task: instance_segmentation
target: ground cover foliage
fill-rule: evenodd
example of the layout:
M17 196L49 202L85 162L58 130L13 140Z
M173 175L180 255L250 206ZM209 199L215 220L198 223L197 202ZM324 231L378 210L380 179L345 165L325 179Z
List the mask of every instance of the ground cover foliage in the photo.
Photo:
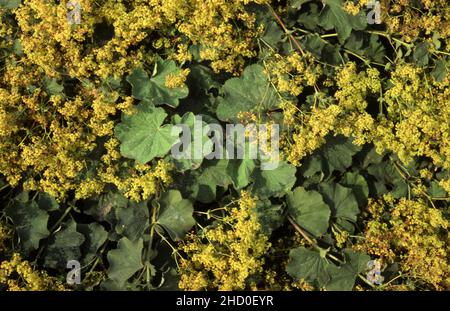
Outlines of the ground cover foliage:
M79 0L81 23L71 23L67 16L68 0L0 0L0 290L450 290L449 232L450 172L450 3L445 0L381 0L380 24L368 23L373 12L368 1L314 0L181 0ZM175 159L169 151L176 139L169 134L178 123L192 126L199 115L205 124L280 124L280 164L273 170L263 170L261 159ZM67 285L68 261L75 260L81 264L81 284Z

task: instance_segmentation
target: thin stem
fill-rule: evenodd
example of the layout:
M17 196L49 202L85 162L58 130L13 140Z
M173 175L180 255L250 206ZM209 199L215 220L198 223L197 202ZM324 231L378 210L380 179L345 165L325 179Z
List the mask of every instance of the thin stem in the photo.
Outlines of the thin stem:
M322 38L335 37L339 35L336 33L331 33L333 34L327 34L319 36Z
M268 6L271 11L271 12L275 18L286 34L288 34L291 40L300 52L301 52L302 56L305 56L305 54L302 48L298 42L292 34L286 27L282 20L270 5L269 3Z
M333 255L334 254L327 253L327 256L332 259L340 263L340 264L344 264L345 262L342 260Z
M153 207L152 212L151 222L150 237L149 244L147 249L146 256L145 256L148 262L150 259L151 252L153 245L154 235L156 224L157 212L157 208L155 207Z
M366 279L362 274L358 274L358 277L365 283L372 288L376 288L376 286Z
M63 214L58 220L51 228L50 230L50 234L54 233L54 231L58 228L61 223L74 207L75 206L70 204L68 208L67 208Z
M392 40L408 48L414 47L413 46L413 44L410 44L405 42L401 40L391 36L388 34L384 32L378 31L366 31L369 33L379 35L384 37L390 40Z
M371 61L358 54L355 53L350 50L346 49L344 49L345 52L352 55L356 57L362 61L369 66L372 64L384 67L385 65L381 63L377 62Z
M91 267L88 272L89 273L93 272L96 267L100 261L102 255L105 250L108 243L106 242L105 242L101 250L100 249L100 254L96 256L96 260L95 261Z
M449 201L450 203L450 198L440 197L432 197L431 200L436 201Z
M312 240L308 235L296 222L291 216L288 216L288 219L289 221L296 230L311 244L315 246L317 244L316 241Z
M295 221L291 216L288 216L288 220L299 233L313 246L317 248L318 248L317 243L317 242L311 239L307 234ZM342 264L346 263L342 260L333 255L334 254L327 253L326 256L327 256L331 259L332 259L341 264ZM372 288L375 288L376 286L367 280L363 275L359 273L358 276L363 281Z
M450 56L450 53L438 50L435 50L431 52L434 53L441 54L445 55Z
M47 239L48 242L49 237L53 234L65 218L75 206L71 204L69 204L69 206L65 211L62 216L58 219L56 223L51 227L49 236ZM42 253L44 249L44 245L40 247L36 256L34 262L36 262Z
M398 275L397 276L393 278L389 281L386 283L382 285L381 284L381 288L383 288L387 286L391 283L399 278L403 277L405 275L400 274Z
M164 235L160 233L156 230L155 232L159 235L162 240L172 249L173 253L173 254L177 255L184 261L185 259L180 255L178 251L168 240ZM176 259L176 256L175 257Z

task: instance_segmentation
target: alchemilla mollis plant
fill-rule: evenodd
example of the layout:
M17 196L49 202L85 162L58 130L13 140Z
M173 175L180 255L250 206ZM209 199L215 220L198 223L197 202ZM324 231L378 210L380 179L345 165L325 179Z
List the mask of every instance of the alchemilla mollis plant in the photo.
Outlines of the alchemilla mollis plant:
M352 0L121 0L0 0L0 290L385 290L450 290L450 3L446 0Z

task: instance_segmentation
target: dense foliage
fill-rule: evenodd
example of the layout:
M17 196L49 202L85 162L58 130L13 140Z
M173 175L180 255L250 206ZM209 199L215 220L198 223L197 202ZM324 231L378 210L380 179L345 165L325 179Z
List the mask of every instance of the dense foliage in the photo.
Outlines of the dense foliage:
M0 0L0 290L152 290L156 289L215 290L450 290L450 72L450 3L446 0L381 0L380 24L368 23L373 8L368 1L314 0L97 0L79 0L81 23L72 23L66 15L75 1L31 0ZM280 124L280 163L274 170L264 170L261 158L227 159L176 159L170 151L177 138L170 135L179 123L193 127L198 115L205 124ZM66 284L67 263L73 259L81 263L81 284Z

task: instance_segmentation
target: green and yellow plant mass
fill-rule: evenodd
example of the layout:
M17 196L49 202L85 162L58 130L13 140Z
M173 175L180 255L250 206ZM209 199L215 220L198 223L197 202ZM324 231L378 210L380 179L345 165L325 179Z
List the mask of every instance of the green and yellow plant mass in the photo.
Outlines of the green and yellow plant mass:
M427 290L450 291L450 1L446 0L23 0L0 0L0 291L188 290L385 291ZM199 146L223 157L180 158L173 155L181 124L195 132L195 120L201 118L202 125L223 128L238 124L245 126L244 143L231 147L243 151L241 158L207 144L217 133L204 134ZM262 156L273 153L272 147L260 148L256 157L250 155L251 144L245 140L254 134L250 125L276 126L280 133L266 132L278 145L277 165L266 170ZM256 143L266 139L259 132ZM77 262L75 270L67 264Z

